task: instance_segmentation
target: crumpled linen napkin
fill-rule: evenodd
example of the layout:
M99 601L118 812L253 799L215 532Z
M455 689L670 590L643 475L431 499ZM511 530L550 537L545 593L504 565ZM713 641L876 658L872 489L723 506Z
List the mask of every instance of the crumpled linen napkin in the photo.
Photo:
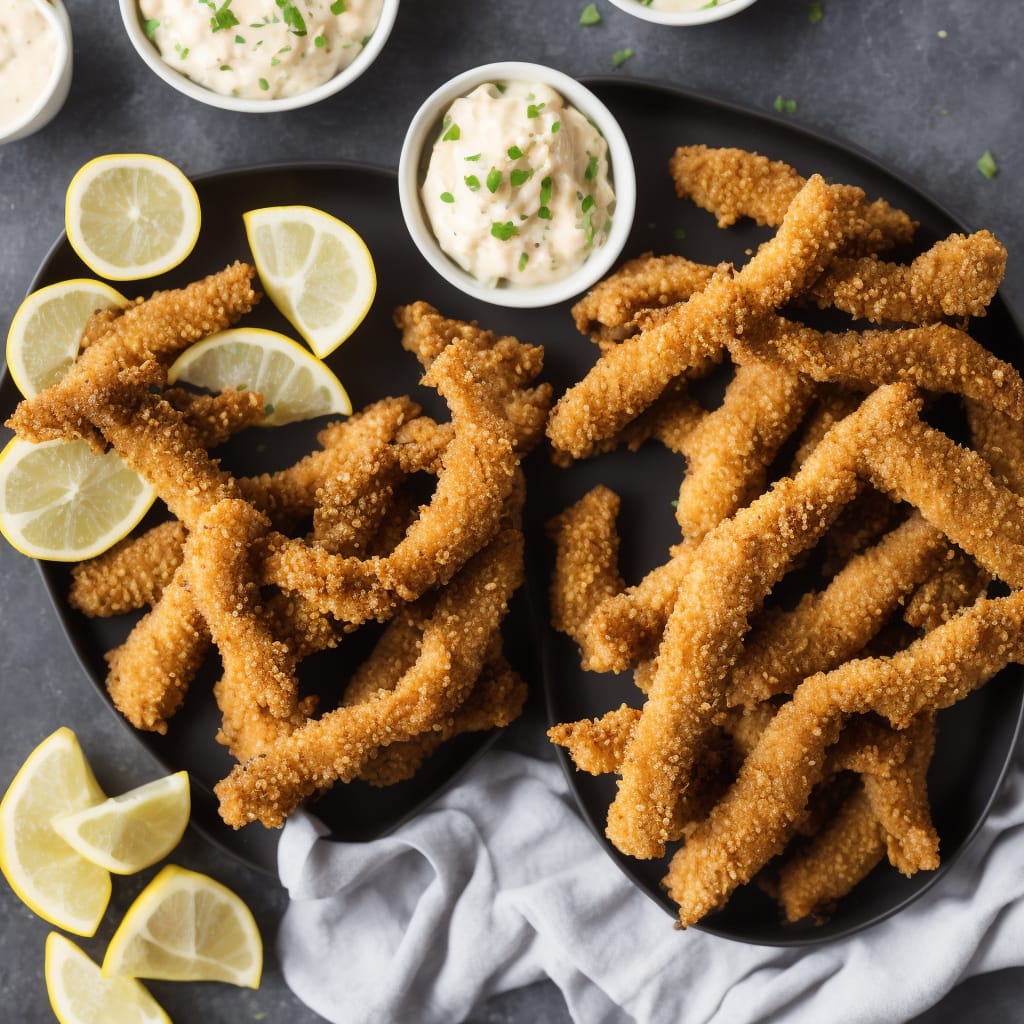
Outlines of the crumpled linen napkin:
M1024 755L1020 752L982 831L933 889L907 910L852 937L805 949L782 949L731 942L694 930L675 932L668 916L622 874L578 816L558 764L498 747L487 752L457 784L393 834L366 844L338 844L322 838L322 826L307 812L292 817L281 836L278 868L291 897L277 940L285 980L302 1001L330 1021L352 1024L454 1024L465 1019L481 1000L546 976L555 980L578 1024L662 1024L776 1022L898 1022L924 1011L966 976L1024 963Z

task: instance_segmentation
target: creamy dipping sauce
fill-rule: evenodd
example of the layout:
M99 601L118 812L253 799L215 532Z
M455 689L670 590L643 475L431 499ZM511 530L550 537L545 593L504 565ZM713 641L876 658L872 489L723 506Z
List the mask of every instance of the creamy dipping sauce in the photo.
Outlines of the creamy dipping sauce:
M456 263L484 284L532 286L560 280L575 271L606 241L615 201L605 140L589 120L547 85L526 82L486 83L451 105L431 154L421 191L422 204L441 248Z
M355 60L379 22L383 0L297 0L280 3L270 0L138 0L146 31L166 63L198 84L220 94L251 99L274 99L302 94L332 78Z
M4 0L0 21L0 132L22 119L37 103L50 81L54 69L57 41L55 31L34 0Z
M654 10L671 11L693 11L726 5L730 0L636 0L642 5Z

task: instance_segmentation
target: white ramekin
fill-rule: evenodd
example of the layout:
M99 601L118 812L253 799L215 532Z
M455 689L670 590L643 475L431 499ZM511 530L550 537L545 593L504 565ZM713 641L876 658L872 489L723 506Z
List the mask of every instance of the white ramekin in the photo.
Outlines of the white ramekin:
M48 80L36 101L19 119L11 123L0 135L0 144L23 138L39 130L52 120L62 107L68 95L72 76L72 33L69 19L61 0L35 0L36 7L49 24L55 35L54 65Z
M545 66L521 62L503 62L480 66L460 74L433 92L420 107L407 130L401 152L398 176L400 203L405 223L416 246L432 268L451 284L479 300L506 307L529 308L549 306L565 301L586 290L608 273L623 249L631 229L636 203L636 176L629 145L617 121L605 105L588 89L566 74ZM596 126L607 143L615 203L611 229L604 244L593 252L578 270L560 280L537 286L498 286L482 283L453 261L441 248L431 228L421 200L420 189L425 168L425 155L432 148L444 115L451 103L484 83L496 81L540 82L557 91Z
M303 93L293 96L268 99L258 99L235 97L219 94L192 81L165 62L152 42L146 35L137 0L119 0L121 16L129 38L138 54L151 70L166 83L182 93L202 103L225 110L247 113L275 113L312 105L341 91L362 74L375 60L383 48L392 29L398 10L399 0L383 0L380 18L366 45L352 63L329 80Z
M718 21L732 16L751 6L757 0L723 0L714 7L700 8L696 10L674 11L652 9L638 0L609 0L613 5L633 16L651 22L668 26L694 26Z

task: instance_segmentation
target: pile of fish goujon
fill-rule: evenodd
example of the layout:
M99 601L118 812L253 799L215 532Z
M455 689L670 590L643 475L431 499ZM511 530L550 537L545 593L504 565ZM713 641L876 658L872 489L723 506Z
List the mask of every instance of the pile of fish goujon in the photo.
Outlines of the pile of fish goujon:
M1020 375L970 337L969 318L984 316L1003 275L1006 251L990 232L949 236L905 264L886 260L887 251L911 245L916 226L908 215L860 191L744 151L697 146L679 148L669 162L677 193L714 214L723 229L744 216L777 229L743 266L702 266L678 256L643 256L624 265L575 306L576 324L602 348L594 367L554 405L546 431L562 463L654 438L687 460L676 511L681 534L668 559L631 587L618 570L617 494L598 486L549 524L558 554L551 591L554 625L576 642L586 671L632 671L638 698L596 719L557 724L549 733L582 772L620 776L607 818L607 837L626 856L661 859L676 842L664 882L685 928L725 904L735 889L754 878L776 896L787 919L821 918L884 858L906 875L939 866L939 839L931 819L926 777L935 742L935 716L1024 655L1024 388ZM772 588L814 548L828 575L791 608L770 604ZM921 412L941 393L959 396L969 448L924 421ZM725 359L734 367L722 403L709 411L694 396L693 383ZM792 318L815 306L871 325L824 332ZM769 487L769 466L789 450L793 461Z

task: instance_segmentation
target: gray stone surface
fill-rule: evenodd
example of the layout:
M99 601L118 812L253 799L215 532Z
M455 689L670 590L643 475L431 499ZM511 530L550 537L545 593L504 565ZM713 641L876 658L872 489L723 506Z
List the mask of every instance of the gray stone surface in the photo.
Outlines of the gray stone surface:
M1024 227L1020 214L1024 143L1019 128L1024 72L1024 5L1005 1L980 6L956 0L824 0L824 19L812 25L805 0L765 0L733 19L691 30L667 30L636 20L598 0L603 21L590 29L577 25L583 0L555 4L536 0L405 0L391 40L376 66L345 92L311 110L258 118L222 113L194 104L157 81L130 50L111 0L71 0L76 70L71 96L60 116L42 134L0 149L0 323L3 333L45 252L61 231L64 188L77 166L101 152L147 151L165 155L193 174L256 162L343 159L395 166L407 122L421 98L452 74L492 59L538 59L578 76L612 73L611 53L629 46L635 55L614 74L665 81L769 111L777 94L797 100L793 121L861 146L933 194L970 225L994 228L1012 251L1004 295L1018 309L1024 309ZM105 787L116 792L152 776L155 767L94 693L64 642L33 564L0 544L0 681L0 783L5 786L32 745L60 724L73 724ZM281 892L189 833L175 859L231 883L253 907L271 950L263 986L257 993L220 986L152 986L178 1024L267 1020L306 1024L319 1019L288 993L272 955L274 931L285 901ZM47 927L0 885L0 1019L29 1022L51 1020L42 980L42 949ZM961 1019L984 1021L1020 1019L1024 990L1024 969L1019 967L964 984L921 1020L930 1024ZM477 1024L568 1020L557 989L544 984L494 999L474 1015ZM151 873L115 881L113 923ZM990 148L1001 167L997 178L986 181L974 164ZM83 946L100 955L112 925ZM856 1009L836 1007L835 1020L856 1020Z

